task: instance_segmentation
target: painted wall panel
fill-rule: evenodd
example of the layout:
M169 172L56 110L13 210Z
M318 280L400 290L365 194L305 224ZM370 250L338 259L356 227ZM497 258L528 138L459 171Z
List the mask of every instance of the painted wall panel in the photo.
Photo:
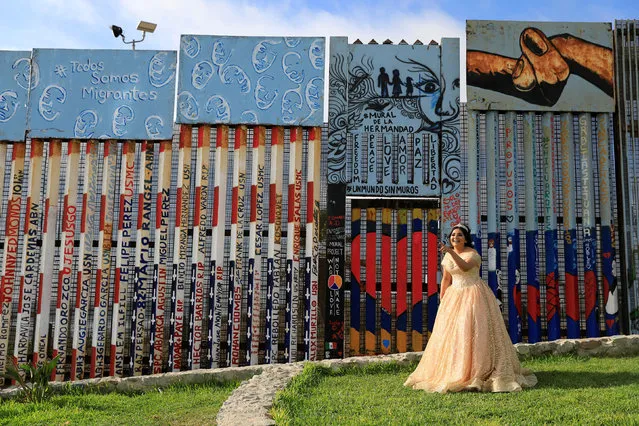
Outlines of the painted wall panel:
M100 138L132 140L137 139L171 140L174 103L176 63L176 51L78 50L55 49L33 49L34 69L39 68L41 82L31 91L28 107L28 123L29 135L34 138L64 138L85 139Z
M181 35L181 45L177 116L176 121L182 123L288 125L318 126L323 124L325 39L320 37L230 37L207 35Z
M456 198L454 193L460 182L459 141L459 39L442 39L442 45L377 45L347 44L346 38L331 38L331 50L329 124L329 180L347 182L347 195L383 197L438 197L443 193ZM445 145L445 151L440 159L440 145ZM440 172L441 161L447 169Z
M31 51L0 51L0 141L20 141L24 140L26 125L26 106L30 81L34 88L39 82L39 73L36 67L32 73L31 66Z
M467 65L468 105L469 109L548 111L575 111L614 112L612 35L610 23L577 23L498 21L472 21L467 21Z

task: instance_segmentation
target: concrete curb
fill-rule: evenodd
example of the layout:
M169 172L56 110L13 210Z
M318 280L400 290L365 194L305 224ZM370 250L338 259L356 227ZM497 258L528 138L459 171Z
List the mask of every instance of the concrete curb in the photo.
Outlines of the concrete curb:
M273 425L274 421L269 415L276 393L285 388L292 379L302 371L306 361L297 363L234 367L210 370L206 369L146 376L119 378L110 377L84 380L68 383L51 383L53 389L62 389L67 386L76 387L97 387L106 391L125 392L134 392L167 387L176 384L200 384L213 382L244 381L224 403L216 418L219 425ZM523 343L514 345L520 357L523 360L549 355L566 355L571 354L579 356L611 357L639 355L639 335L579 339L568 339L530 344ZM334 369L345 367L362 367L372 363L393 362L406 365L419 360L423 352L409 352L400 354L354 357L343 359L316 361L321 365ZM20 390L15 386L0 391L0 398L9 398L15 396Z

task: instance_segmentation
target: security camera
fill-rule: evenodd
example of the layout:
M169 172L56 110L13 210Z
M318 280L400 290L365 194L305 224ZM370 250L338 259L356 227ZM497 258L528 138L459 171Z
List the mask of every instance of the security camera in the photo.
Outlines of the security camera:
M145 32L153 33L155 30L157 26L157 24L144 21L140 21L138 25L137 30Z
M110 27L112 31L115 38L120 37L123 33L123 29L120 27L116 25L113 25Z

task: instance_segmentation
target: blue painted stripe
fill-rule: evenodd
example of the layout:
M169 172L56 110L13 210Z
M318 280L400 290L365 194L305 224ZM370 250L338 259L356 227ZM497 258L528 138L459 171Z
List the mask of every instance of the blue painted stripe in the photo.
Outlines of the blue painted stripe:
M171 301L169 315L169 340L168 351L169 371L173 370L173 364L175 323L176 295L178 271L178 264L176 263L172 265L171 288Z
M251 257L248 260L248 273L247 278L248 282L247 303L247 311L251 309L251 316L247 315L247 332L246 355L246 360L250 362L251 356L251 351L253 334L251 333L252 329L253 316L252 312L253 302L254 280L254 275L255 259Z
M497 232L488 232L488 255L489 259L488 280L489 287L491 288L497 299L501 301L502 297L500 283L500 271L501 267L500 252L500 234ZM494 255L495 269L493 270L490 265L490 260Z
M600 337L599 316L598 291L597 280L596 257L597 248L596 235L595 227L590 228L584 228L583 248L584 252L584 276L586 331L586 337Z
M267 258L267 289L265 326L265 359L267 363L272 363L276 360L272 358L277 355L272 354L271 348L272 344L272 337L271 333L273 314L273 303L272 305L274 282L273 276L274 266L274 258Z
M304 297L305 303L304 324L305 360L309 360L310 358L311 339L310 332L311 306L311 267L312 257L305 257L305 276Z
M215 275L216 269L216 261L210 261L210 268L209 285L210 285L208 298L209 299L207 339L208 349L207 364L204 365L204 368L211 368L213 363L218 361L217 359L213 359L214 345L219 345L219 340L214 343L213 336L213 328L215 319L214 318L216 314L215 309L215 294L217 290Z
M515 229L508 232L507 236L508 256L508 305L509 333L513 343L517 343L521 342L522 334L521 311L521 292L520 269L519 229Z
M604 289L608 294L604 293L604 298L615 297L616 299L617 280L613 266L615 259L615 250L612 241L611 226L601 226L601 241L602 263L602 273L604 281ZM609 336L619 334L618 313L616 310L612 311L605 309L606 335Z
M291 340L292 298L293 267L293 260L289 259L286 262L286 298L285 321L285 350L289 355L286 360L288 363L291 351Z

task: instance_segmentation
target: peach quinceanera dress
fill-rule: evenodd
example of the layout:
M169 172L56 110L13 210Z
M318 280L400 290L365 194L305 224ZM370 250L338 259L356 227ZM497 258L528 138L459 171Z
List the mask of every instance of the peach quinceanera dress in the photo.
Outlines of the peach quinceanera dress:
M486 283L481 280L477 266L465 272L459 268L450 255L446 253L441 264L452 275L452 283L447 289L439 307L434 328L420 362L415 371L409 376L404 385L430 392L452 392L468 390L488 392L506 392L519 391L524 387L533 387L537 382L537 378L531 372L522 368L505 326L496 298ZM469 260L473 257L480 258L478 252L470 251L459 255L465 260Z

